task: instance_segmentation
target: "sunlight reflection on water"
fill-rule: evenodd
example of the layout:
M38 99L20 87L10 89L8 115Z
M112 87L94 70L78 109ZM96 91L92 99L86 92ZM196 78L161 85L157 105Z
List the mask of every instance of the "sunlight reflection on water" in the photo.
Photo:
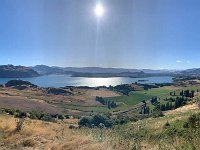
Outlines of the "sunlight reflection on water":
M74 86L89 86L93 87L98 86L107 86L111 85L113 86L121 84L128 84L136 82L138 82L138 80L146 80L143 82L139 82L142 83L172 83L172 77L157 77L139 78L127 78L123 77L105 78L94 78L76 77L72 77L68 75L45 75L47 76L43 76L31 78L22 78L22 80L25 80L42 87L55 87ZM0 84L4 84L8 81L16 78L0 78Z

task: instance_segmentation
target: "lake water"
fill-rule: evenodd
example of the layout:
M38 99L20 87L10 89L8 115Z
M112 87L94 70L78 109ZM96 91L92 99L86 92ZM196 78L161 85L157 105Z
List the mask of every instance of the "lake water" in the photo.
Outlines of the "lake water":
M172 77L167 76L165 77L156 77L138 78L119 77L101 78L95 78L77 77L72 77L68 75L46 75L44 76L37 77L31 78L19 78L22 80L28 81L32 83L41 87L55 87L74 86L88 86L92 87L101 86L105 85L106 86L112 85L113 86L121 84L128 84L136 82L141 83L172 83ZM8 81L14 79L20 79L18 78L0 78L0 84L4 84ZM141 82L140 82L137 80L146 80Z

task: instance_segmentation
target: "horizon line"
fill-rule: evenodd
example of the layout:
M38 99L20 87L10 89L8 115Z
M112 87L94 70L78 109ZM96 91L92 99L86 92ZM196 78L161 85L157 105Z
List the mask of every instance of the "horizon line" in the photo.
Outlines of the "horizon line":
M43 66L53 67L66 68L95 68L110 69L123 69L138 70L174 70L178 71L190 69L198 69L198 67L190 68L183 69L179 69L171 68L173 69L166 68L162 68L158 69L160 68L155 69L151 68L134 68L118 67L108 67L92 66L64 66L48 65L43 64L31 65L27 65L15 64L17 65L13 64L0 64L0 66L6 65L21 66L28 67Z

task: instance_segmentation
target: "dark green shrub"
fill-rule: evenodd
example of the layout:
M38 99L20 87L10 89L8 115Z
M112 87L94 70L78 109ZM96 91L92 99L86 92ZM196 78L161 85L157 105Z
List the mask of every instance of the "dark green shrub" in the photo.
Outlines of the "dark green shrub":
M91 121L89 117L85 117L81 118L78 124L80 125L78 126L82 126L89 127L91 126Z
M113 122L108 116L96 114L96 115L89 117L82 117L84 118L80 119L79 124L81 126L91 127L94 126L98 127L100 123L101 124L104 124L106 128L107 127L112 127L113 123Z

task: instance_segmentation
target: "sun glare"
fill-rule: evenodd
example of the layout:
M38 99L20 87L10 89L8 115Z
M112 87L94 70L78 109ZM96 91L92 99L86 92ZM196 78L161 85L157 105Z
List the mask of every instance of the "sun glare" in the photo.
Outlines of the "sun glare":
M96 4L95 11L96 16L99 17L103 16L104 12L104 8L102 4L101 3L97 3L99 4Z

